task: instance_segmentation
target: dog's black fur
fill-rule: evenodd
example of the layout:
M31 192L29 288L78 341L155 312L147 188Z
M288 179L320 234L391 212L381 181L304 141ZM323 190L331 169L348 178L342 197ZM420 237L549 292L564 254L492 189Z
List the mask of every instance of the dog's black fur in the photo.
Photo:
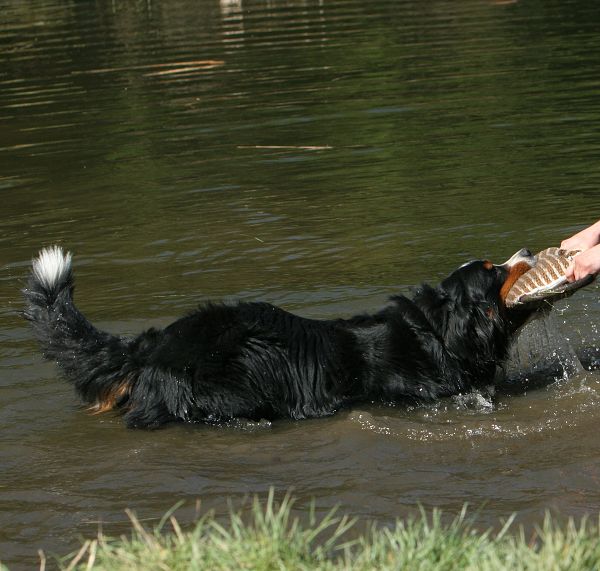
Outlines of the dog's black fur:
M129 427L154 428L171 421L220 422L235 418L261 419L321 417L358 402L411 402L436 399L493 384L499 366L505 360L511 338L531 312L507 310L503 302L503 292L517 276L516 265L494 265L486 261L473 261L459 268L435 288L424 285L412 297L392 296L389 305L373 315L359 315L348 319L316 320L299 317L266 303L208 304L162 330L150 329L134 338L120 338L96 329L74 305L70 255L65 256L59 247L44 251L36 261L24 293L27 303L24 316L31 322L47 359L56 361L66 379L74 384L79 396L97 412L119 409Z

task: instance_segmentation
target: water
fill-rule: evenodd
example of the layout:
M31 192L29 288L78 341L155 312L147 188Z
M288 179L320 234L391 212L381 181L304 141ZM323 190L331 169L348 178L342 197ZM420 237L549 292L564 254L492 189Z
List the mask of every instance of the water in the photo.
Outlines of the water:
M340 503L342 510L386 524L425 505L457 513L465 502L481 509L481 525L492 525L516 511L524 524L538 523L547 509L576 517L600 510L598 439L600 377L579 367L575 353L584 346L597 356L598 291L594 285L562 304L552 321L524 337L511 366L519 381L492 393L468 395L428 407L406 408L358 407L328 419L218 428L175 426L156 432L127 431L118 418L87 416L51 364L42 363L27 326L19 319L21 289L31 257L41 246L59 242L75 253L78 304L98 326L122 335L165 324L206 299L266 300L310 317L342 316L379 307L387 297L424 281L434 282L471 257L503 261L523 245L539 251L597 219L600 182L600 45L597 40L598 5L590 1L512 2L322 1L83 2L0 0L0 185L3 201L0 223L0 384L2 395L0 414L0 557L14 569L34 567L38 549L62 554L77 547L80 535L127 530L126 506L150 524L181 499L180 520L193 520L197 500L221 514L248 494L293 490L300 514L314 497L319 511ZM539 379L539 363L553 367Z

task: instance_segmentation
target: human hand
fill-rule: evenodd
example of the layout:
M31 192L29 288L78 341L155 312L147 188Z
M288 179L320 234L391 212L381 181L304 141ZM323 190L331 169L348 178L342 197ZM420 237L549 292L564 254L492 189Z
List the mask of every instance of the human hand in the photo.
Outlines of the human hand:
M588 227L571 237L562 241L560 248L566 250L578 250L585 251L599 244L600 242L600 220L594 224Z
M600 245L596 245L579 254L575 255L570 265L565 272L565 274L569 282L577 281L591 274L596 274L600 272Z

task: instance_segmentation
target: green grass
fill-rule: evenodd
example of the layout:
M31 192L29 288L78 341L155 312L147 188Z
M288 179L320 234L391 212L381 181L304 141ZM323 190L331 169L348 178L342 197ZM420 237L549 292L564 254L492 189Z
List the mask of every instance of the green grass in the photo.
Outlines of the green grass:
M497 533L477 531L465 510L451 522L444 524L439 511L398 522L391 528L373 526L360 533L354 527L354 521L333 511L319 521L312 512L304 524L291 515L292 500L288 497L277 505L272 492L264 502L254 500L249 518L233 511L226 525L219 524L210 513L199 519L189 530L183 531L170 512L155 529L147 529L130 513L132 532L128 537L110 538L101 535L84 543L80 551L58 562L62 570L148 571L251 570L269 571L336 570L370 571L377 570L437 571L454 570L485 571L504 570L561 570L570 571L600 569L600 525L585 520L577 526L571 521L563 525L555 524L548 515L538 530L528 537L510 521Z

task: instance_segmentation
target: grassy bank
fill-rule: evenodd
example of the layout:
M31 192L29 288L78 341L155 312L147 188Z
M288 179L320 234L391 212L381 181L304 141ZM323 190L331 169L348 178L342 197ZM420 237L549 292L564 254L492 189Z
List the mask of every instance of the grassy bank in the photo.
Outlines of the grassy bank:
M79 552L60 562L61 569L122 571L183 570L344 570L371 571L375 569L420 571L469 570L473 571L512 570L587 570L600 568L600 534L598 523L584 522L577 526L572 523L560 526L548 517L537 532L528 537L520 530L509 523L498 533L477 531L464 512L452 522L443 524L438 512L399 522L391 529L374 526L361 534L349 532L354 525L352 520L332 513L318 522L313 516L303 525L290 514L291 502L288 498L278 506L271 495L265 502L254 501L251 517L232 514L228 523L223 526L210 515L203 516L190 530L182 531L175 518L169 515L153 530L145 529L131 513L132 529L130 536L113 539L102 536L86 541Z

